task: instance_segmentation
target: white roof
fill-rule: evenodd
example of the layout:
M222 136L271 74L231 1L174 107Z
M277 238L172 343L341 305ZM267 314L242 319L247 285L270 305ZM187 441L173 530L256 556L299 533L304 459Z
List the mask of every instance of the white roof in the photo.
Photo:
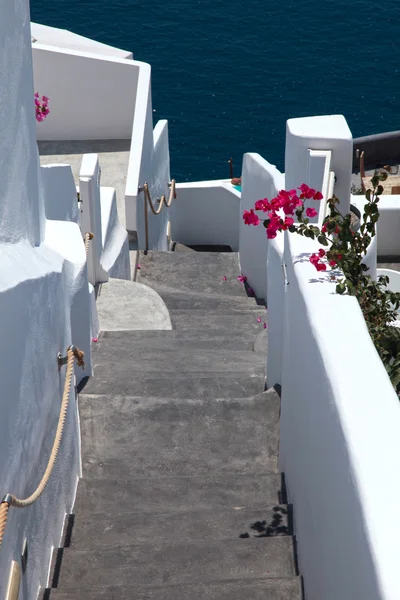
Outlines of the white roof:
M40 44L48 45L57 47L85 52L95 53L125 59L133 59L132 52L125 51L90 39L76 34L67 30L47 26L31 22L31 31L32 43L36 42Z

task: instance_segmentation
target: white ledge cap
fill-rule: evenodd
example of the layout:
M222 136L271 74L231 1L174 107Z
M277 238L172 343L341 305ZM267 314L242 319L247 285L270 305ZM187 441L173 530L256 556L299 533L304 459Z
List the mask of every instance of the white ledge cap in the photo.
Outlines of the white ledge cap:
M311 138L319 138L352 140L352 135L344 115L328 115L326 116L317 116L289 119L287 122L287 133L296 137Z

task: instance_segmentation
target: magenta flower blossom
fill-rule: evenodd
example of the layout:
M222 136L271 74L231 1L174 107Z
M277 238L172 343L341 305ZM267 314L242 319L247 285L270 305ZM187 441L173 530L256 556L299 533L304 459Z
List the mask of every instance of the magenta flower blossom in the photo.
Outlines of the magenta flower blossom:
M47 96L44 96L40 99L39 93L37 91L34 95L35 112L36 120L41 123L48 115L50 111L48 107L49 99Z
M239 275L238 277L237 275L237 280L242 283L245 283L247 280L247 276L243 275Z
M224 274L223 279L225 281L227 281L227 278Z
M92 339L92 343L93 342L97 343L98 342L98 338L97 337L93 337Z
M257 226L260 222L260 221L259 217L255 214L254 209L252 209L249 211L245 210L243 214L243 219L246 225L252 225Z
M309 217L314 217L318 215L317 211L313 208L308 207L306 210L306 216Z
M264 329L268 328L268 327L266 323L267 322L264 322L263 327Z
M257 319L258 324L259 323L260 323L262 319L259 317Z

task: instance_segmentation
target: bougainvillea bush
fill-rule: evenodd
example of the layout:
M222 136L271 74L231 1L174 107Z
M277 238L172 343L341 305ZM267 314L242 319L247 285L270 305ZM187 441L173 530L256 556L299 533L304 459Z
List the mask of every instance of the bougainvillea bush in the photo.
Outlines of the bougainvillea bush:
M245 224L256 226L263 224L268 238L273 239L280 232L285 230L318 241L321 247L308 258L318 272L327 272L332 280L336 281L336 293L356 296L359 303L372 339L398 394L400 393L400 329L391 325L399 319L400 294L391 292L388 288L389 278L380 275L376 281L369 275L367 265L363 262L372 239L376 234L376 224L379 218L378 203L383 190L380 182L388 178L385 172L371 178L372 189L367 190L362 222L358 230L354 232L350 213L345 215L340 212L340 203L338 198L334 196L328 200L328 214L323 221L321 228L309 221L318 214L318 203L323 197L320 192L304 184L295 190L282 191L272 200L265 198L257 201L253 209L244 211L243 217ZM305 201L315 201L317 207L305 206Z
M35 114L37 122L42 122L46 118L50 112L49 107L48 109L49 98L43 95L40 99L39 93L35 93L34 97L35 109Z

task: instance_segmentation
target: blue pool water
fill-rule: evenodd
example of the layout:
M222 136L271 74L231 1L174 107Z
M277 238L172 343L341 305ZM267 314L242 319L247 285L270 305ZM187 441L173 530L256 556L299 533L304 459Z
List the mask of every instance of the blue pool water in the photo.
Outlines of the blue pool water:
M233 156L235 176L239 176L242 154L249 151L258 152L282 169L284 157L285 122L288 118L316 114L344 113L355 137L400 128L400 78L398 57L400 12L400 2L382 6L371 0L246 0L71 0L31 0L32 21L63 28L133 52L135 58L152 64L154 119L169 119L172 175L179 181L230 177L228 159Z

